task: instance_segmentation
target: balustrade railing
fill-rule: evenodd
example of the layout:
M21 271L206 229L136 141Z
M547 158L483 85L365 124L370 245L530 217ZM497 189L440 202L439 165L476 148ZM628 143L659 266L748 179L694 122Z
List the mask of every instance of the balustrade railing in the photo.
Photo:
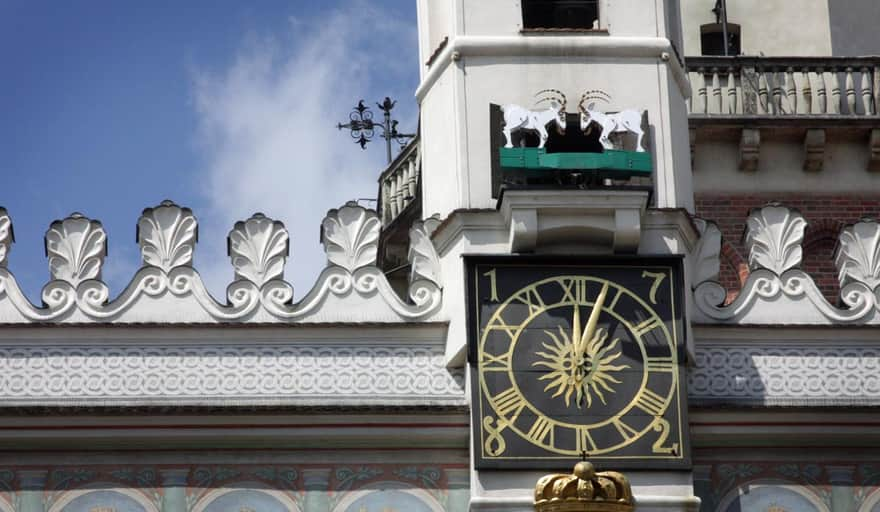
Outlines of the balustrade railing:
M384 227L392 222L416 197L421 171L420 146L420 137L416 136L379 177L379 196L378 200L380 217Z
M691 115L776 117L782 116L877 116L880 103L880 57L845 58L841 57L720 57L686 57L686 66L692 89L688 110Z

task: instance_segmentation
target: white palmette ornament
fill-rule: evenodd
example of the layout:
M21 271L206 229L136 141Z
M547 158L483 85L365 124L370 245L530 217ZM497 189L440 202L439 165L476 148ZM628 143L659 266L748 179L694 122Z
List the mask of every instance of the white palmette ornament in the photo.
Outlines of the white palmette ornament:
M614 133L633 133L637 138L635 151L644 152L642 141L644 134L641 126L644 111L629 109L614 113L605 113L597 109L594 101L584 105L586 101L593 99L605 102L609 102L609 96L601 90L590 90L583 94L578 104L580 115L580 129L588 135L592 123L597 124L601 130L599 141L605 149L615 149L608 136Z
M540 140L538 148L543 148L549 136L547 126L554 122L556 126L556 130L560 135L564 135L566 128L566 109L567 99L563 93L555 89L547 89L537 92L536 96L546 93L550 93L547 97L540 99L538 103L548 101L550 106L544 110L530 110L515 104L508 104L501 107L504 118L503 133L506 139L505 148L512 148L512 133L520 131L529 131L538 133Z

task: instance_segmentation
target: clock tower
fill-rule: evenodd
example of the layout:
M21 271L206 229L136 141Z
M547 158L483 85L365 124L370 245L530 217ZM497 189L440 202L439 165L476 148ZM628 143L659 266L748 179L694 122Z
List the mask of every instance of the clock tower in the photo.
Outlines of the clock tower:
M584 458L601 471L627 471L639 510L696 510L690 467L685 370L690 351L687 294L691 264L688 255L699 236L692 220L693 199L686 101L690 90L680 56L679 1L638 2L610 0L418 0L421 82L416 92L421 114L421 204L425 217L436 215L441 221L432 236L443 272L445 317L450 318L446 354L450 367L466 366L471 404L471 510L532 511L535 482L550 470L565 471Z

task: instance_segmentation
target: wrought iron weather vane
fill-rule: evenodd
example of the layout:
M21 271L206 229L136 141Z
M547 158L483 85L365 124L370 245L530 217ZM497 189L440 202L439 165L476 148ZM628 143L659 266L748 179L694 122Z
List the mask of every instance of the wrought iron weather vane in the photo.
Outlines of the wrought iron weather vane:
M344 124L338 122L337 126L338 130L349 129L352 138L364 149L367 143L371 141L375 135L375 130L381 130L380 136L386 140L386 154L388 163L392 162L392 140L403 146L408 139L412 138L416 135L397 132L398 121L391 119L391 111L397 102L386 96L382 103L376 103L377 107L384 112L384 119L382 123L373 122L373 113L361 99L349 115L350 121Z

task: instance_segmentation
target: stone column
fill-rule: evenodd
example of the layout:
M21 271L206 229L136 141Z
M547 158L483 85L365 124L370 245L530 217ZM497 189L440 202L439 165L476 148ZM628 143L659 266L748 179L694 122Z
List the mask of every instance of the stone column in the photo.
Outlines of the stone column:
M44 494L48 471L44 470L23 470L17 472L20 486L19 497L19 512L44 512Z
M446 471L448 486L448 506L447 508L449 512L468 512L470 499L470 469L450 469Z
M303 469L303 477L305 494L304 503L304 512L330 512L329 488L330 468L315 468L313 469Z
M832 512L855 512L857 508L854 492L854 480L855 466L827 466L826 470L829 477L829 482L832 486L831 495Z
M161 478L161 484L163 488L163 496L161 506L162 512L186 512L186 493L187 481L190 470L188 469L162 469L159 471Z

